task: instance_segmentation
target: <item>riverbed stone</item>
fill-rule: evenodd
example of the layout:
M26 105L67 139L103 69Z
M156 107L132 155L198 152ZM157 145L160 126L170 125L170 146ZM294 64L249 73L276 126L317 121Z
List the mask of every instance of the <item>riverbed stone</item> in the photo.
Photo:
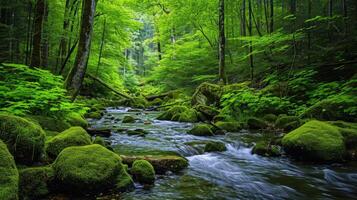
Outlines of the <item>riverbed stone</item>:
M281 151L279 146L277 145L272 145L265 141L260 141L259 143L258 141L252 150L252 153L255 154L262 156L270 157L274 157L279 156L281 155Z
M325 122L313 120L306 123L302 126L295 130L289 133L283 137L282 142L284 149L287 153L295 158L300 159L312 161L329 162L342 161L346 150L343 136L337 127Z
M215 127L216 126L219 128L229 132L238 132L242 129L243 125L241 123L237 122L227 122L219 121L215 123Z
M206 152L222 152L227 150L227 149L224 143L223 142L215 141L210 141L206 143L204 150Z
M1 140L0 141L0 199L7 200L17 200L18 198L18 190L19 174L13 157L10 153L5 143Z
M213 136L214 134L213 129L212 131L212 126L211 126L207 124L198 124L190 130L189 129L188 133L196 136Z
M75 146L82 146L91 144L91 138L89 134L81 127L77 126L78 127L72 127L57 135L47 141L46 142L46 154L52 158L56 158L59 153L64 149L68 147Z
M28 164L32 163L40 159L44 152L45 140L45 133L40 126L26 119L12 115L8 114L0 114L0 139L4 141L17 162Z
M167 120L183 122L192 122L190 123L198 122L198 114L196 110L195 109L184 106L174 106L172 107L157 117L158 120Z
M155 180L155 172L154 168L148 161L144 160L135 160L132 165L130 172L134 179L140 183L145 184L153 184Z
M58 156L53 165L53 170L54 168L56 182L58 183L60 189L68 192L77 193L97 193L118 187L118 184L124 187L120 182L124 175L123 172L123 165L119 156L98 144L94 144L92 145L73 147L69 147L63 150Z
M122 119L122 123L134 123L136 121L134 117L127 115L129 116L124 116L123 121Z

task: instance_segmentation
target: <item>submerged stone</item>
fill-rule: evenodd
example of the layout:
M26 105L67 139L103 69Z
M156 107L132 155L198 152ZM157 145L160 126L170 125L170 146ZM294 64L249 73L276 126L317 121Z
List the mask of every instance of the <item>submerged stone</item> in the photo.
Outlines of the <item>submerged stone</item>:
M214 133L211 126L206 124L197 124L194 128L187 132L190 134L197 136L213 136L214 134Z
M224 143L223 142L213 141L209 141L205 146L204 151L207 152L219 152L226 151L227 149Z
M253 154L255 154L268 157L274 157L279 156L281 155L280 148L279 146L275 145L271 145L267 142L263 141L259 141L254 147L252 151Z
M123 121L122 119L122 123L134 123L136 121L134 117L130 116L124 116Z

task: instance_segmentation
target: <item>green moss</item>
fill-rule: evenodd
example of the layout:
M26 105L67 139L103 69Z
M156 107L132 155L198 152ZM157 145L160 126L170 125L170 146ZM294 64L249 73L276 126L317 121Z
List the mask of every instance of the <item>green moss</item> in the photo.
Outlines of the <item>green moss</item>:
M93 144L93 145L74 147L69 147L63 150L58 156L53 165L55 173L56 180L63 190L74 193L96 193L104 191L108 189L114 188L117 183L120 182L120 177L123 167L119 156L103 147L101 145Z
M131 116L124 116L122 123L134 123L135 122L135 118Z
M85 115L86 118L95 119L101 119L102 118L102 114L101 111L93 111L95 112L90 112Z
M185 106L175 106L173 107L159 115L157 119L162 120L168 120L184 122L197 122L198 120L198 116L197 111L191 108L189 108Z
M130 172L133 176L135 180L143 184L153 184L155 180L155 172L154 168L148 161L144 160L135 160L133 164L131 169Z
M1 139L0 142L0 199L5 200L17 200L18 198L18 188L19 176L18 171L16 167L14 159L8 150L6 145Z
M218 85L207 83L202 83L201 85L197 87L195 92L192 97L191 103L193 104L191 105L218 105L220 101L220 98L222 94L222 87Z
M104 139L102 137L98 136L97 135L93 141L93 144L98 144L104 147L106 147L106 143Z
M218 121L220 122L216 122L215 125L219 128L225 130L229 132L239 132L242 128L242 124L238 122L224 122Z
M269 127L269 124L265 121L261 119L252 117L253 118L249 118L247 121L247 124L250 129L265 129Z
M187 132L190 134L197 136L212 136L214 135L214 131L213 133L211 126L206 124L197 124L194 128Z
M44 153L45 133L40 126L27 120L23 118L11 115L5 114L0 114L0 138L6 143L9 148L9 150L15 158L16 161L24 163L31 163L40 159L42 154Z
M274 114L266 114L265 116L264 114L263 120L264 120L270 123L275 123L278 118L279 117Z
M280 147L276 145L270 145L268 142L264 141L259 141L254 147L252 151L253 154L258 154L258 155L270 157L279 156L281 155L280 151Z
M54 172L52 168L50 167L37 167L35 168L28 168L21 170L20 171L20 195L21 199L38 199L43 197L50 193L49 188L54 178Z
M38 124L45 130L61 132L71 127L71 126L66 120L62 119L58 119L50 117L45 116L41 116L37 115L36 116L32 115L33 116L27 116L26 118L29 120L34 122Z
M124 165L120 174L118 177L118 178L117 182L115 186L115 190L119 192L123 192L132 190L136 187L134 187L134 182L132 178L127 171L128 171L128 166L126 165Z
M275 125L276 127L284 130L289 131L293 130L299 127L302 123L299 117L293 116L281 116L276 120Z
M351 123L340 121L333 121L329 123L337 127L344 138L344 139L347 149L352 149L357 148L357 123Z
M91 144L91 139L90 137L85 130L81 127L71 127L71 128L55 136L46 142L46 151L48 155L52 158L56 158L59 153L64 149L71 146L80 146L87 145Z
M71 113L66 116L66 121L72 126L79 126L85 129L88 127L88 122L80 115L76 113Z
M205 146L204 151L207 152L219 152L226 151L227 149L224 143L215 141L209 141Z
M211 120L212 119L220 113L217 109L211 106L202 105L198 105L194 107L197 111L203 114L206 118Z
M282 142L285 151L289 154L297 158L307 160L326 162L341 161L345 152L345 148L344 139L337 127L336 127L324 122L313 120L308 122L299 128L291 132L283 137Z

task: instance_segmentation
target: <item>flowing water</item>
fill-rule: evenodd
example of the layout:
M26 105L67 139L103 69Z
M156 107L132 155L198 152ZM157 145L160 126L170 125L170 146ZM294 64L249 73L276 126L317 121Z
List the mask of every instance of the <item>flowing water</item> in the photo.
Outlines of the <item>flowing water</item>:
M170 174L157 176L155 186L149 189L145 189L138 184L136 190L121 195L121 199L127 200L136 199L216 199L340 199L357 199L357 163L350 163L342 165L313 165L295 162L285 157L275 158L267 158L251 154L251 140L265 137L263 133L252 133L245 130L238 133L228 133L224 136L204 137L193 136L186 133L194 124L154 120L158 113L141 111L133 112L128 112L128 108L119 108L117 109L108 109L104 117L100 120L92 122L93 126L115 129L143 129L150 132L146 137L130 136L116 131L109 139L114 147L120 145L136 149L154 149L177 152L189 160L189 167L179 174ZM183 144L188 141L215 140L225 142L228 151L217 153L207 153L201 154L191 147ZM121 119L126 115L131 115L140 120L132 124L122 124Z

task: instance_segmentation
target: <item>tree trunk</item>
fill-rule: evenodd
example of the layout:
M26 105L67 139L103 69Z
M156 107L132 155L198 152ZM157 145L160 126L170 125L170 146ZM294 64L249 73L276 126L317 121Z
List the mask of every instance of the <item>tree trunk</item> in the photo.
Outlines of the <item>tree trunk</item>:
M41 62L41 43L42 37L43 21L45 13L45 0L37 0L35 8L35 12L33 26L33 35L32 48L33 46L32 53L31 61L30 63L30 67L40 67L42 63Z
M26 45L26 49L25 60L25 64L28 65L30 54L31 52L30 51L31 35L31 33L30 35L32 29L31 28L32 11L32 1L29 1L28 4L28 15L27 28Z
M219 82L226 84L227 80L226 81L225 66L225 46L226 42L225 33L225 5L224 0L219 0Z
M70 16L69 15L71 0L66 0L64 16L63 26L63 30L59 46L58 52L58 56L56 60L56 67L54 71L57 72L57 68L63 64L65 57L67 54L67 33L69 25Z
M82 11L81 25L79 42L76 56L74 65L67 77L66 82L66 87L69 93L72 97L73 102L74 101L80 90L86 71L87 67L87 63L90 51L90 47L93 29L94 19L96 7L96 0L83 0Z
M95 76L97 77L98 75L98 73L101 61L103 49L105 41L105 37L106 25L106 19L105 17L103 24L103 28L101 40L100 47L98 62Z
M49 1L45 2L44 12L43 25L43 31L41 45L41 66L44 67L48 67L48 63L49 49L49 33L45 27L46 22L47 24L48 16L48 2Z
M250 69L251 81L253 81L254 77L254 65L253 54L253 50L252 41L250 41L249 48L250 65ZM249 34L250 38L252 35L252 11L253 13L252 8L252 4L251 0L248 1L249 11L249 27L248 25Z
M274 0L270 0L270 33L274 32Z

